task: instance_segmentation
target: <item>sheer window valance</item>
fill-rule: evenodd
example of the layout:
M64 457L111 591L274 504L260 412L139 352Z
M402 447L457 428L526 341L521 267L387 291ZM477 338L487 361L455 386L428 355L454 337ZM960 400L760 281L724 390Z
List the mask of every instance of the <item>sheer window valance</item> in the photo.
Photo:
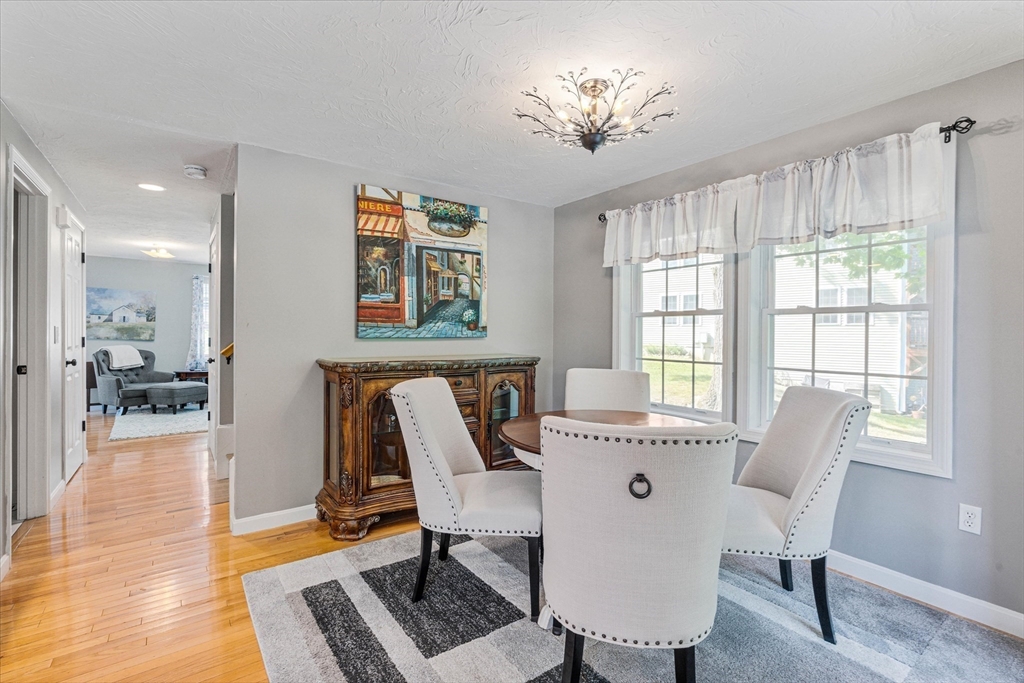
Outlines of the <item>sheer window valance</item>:
M943 216L943 157L938 123L930 123L910 133L896 134L821 158L796 162L756 175L749 175L624 209L608 211L603 266L630 265L659 258L665 260L688 258L700 253L722 254L747 252L757 245L801 243L820 235L826 239L845 232L861 233L903 230L933 222Z

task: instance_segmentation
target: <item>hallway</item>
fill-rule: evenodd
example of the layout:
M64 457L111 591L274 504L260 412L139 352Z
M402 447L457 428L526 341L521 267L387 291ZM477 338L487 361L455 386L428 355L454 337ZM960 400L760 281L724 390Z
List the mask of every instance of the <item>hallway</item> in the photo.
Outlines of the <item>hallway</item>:
M206 433L113 442L107 440L114 416L89 413L88 459L49 516L28 522L16 541L11 570L0 590L0 681L266 681L266 676L248 612L240 578L243 573L346 547L328 536L326 525L310 522L238 538L230 535L228 503L211 504L211 463L206 447ZM368 538L379 538L413 529L416 522L401 522L376 528Z

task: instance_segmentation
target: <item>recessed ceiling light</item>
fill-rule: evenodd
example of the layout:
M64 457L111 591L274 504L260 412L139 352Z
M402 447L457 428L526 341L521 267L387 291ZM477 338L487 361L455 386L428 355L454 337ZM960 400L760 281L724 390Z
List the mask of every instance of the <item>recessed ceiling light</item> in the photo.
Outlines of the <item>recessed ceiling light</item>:
M175 258L175 256L162 247L158 249L146 250L140 250L145 254L152 257L157 258Z
M153 184L141 183L137 185L139 188L150 191L161 192L165 190L165 188L161 186Z

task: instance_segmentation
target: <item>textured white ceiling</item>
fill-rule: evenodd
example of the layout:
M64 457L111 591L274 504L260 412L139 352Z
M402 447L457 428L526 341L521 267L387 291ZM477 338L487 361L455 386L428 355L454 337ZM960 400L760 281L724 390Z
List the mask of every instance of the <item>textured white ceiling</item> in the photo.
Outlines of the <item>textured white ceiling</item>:
M182 163L207 159L213 170L222 170L231 142L247 143L450 184L552 207L1024 58L1024 2L973 2L932 3L856 2L711 3L586 2L582 3L500 2L345 3L5 2L0 5L0 94L87 207L92 234L191 242L206 229L219 187L209 180L201 191L180 178ZM666 80L677 86L680 117L656 134L590 155L527 134L509 112L525 100L518 92L533 86L557 96L555 74L587 65L593 75L631 66L647 71L650 85ZM169 186L166 198L140 197L134 183L148 180Z

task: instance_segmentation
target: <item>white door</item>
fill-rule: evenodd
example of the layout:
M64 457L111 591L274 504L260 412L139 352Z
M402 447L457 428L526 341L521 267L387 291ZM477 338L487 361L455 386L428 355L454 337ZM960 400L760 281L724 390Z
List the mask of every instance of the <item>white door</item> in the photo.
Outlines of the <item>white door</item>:
M84 461L85 454L85 416L86 394L84 347L85 308L84 303L84 267L82 255L83 234L81 229L72 225L63 230L64 283L63 292L63 329L65 372L63 403L64 442L64 480L68 483Z
M217 429L219 422L219 363L221 359L219 353L220 347L219 343L220 241L220 217L213 224L210 243L209 310L210 360L208 371L208 444L214 459L218 479L222 478L221 473L222 467L219 446L217 442Z

